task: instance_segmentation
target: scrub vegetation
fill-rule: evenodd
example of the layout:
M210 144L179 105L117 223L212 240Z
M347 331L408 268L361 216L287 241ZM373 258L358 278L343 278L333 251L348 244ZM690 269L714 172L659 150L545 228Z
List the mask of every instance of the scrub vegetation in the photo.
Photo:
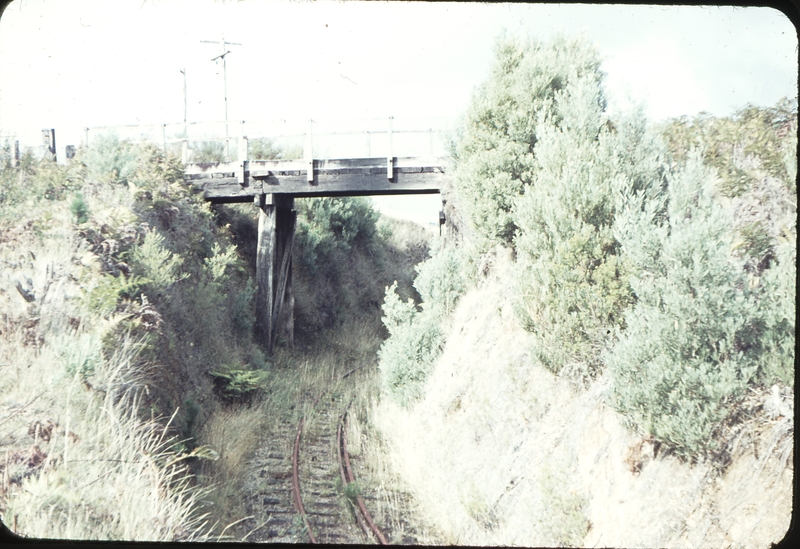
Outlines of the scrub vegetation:
M248 460L278 403L285 407L300 388L290 373L331 332L364 322L378 328L364 343L373 350L382 337L379 318L383 288L397 277L404 296L416 295L410 284L414 265L427 256L427 238L399 222L381 221L367 199L298 199L298 227L295 247L298 335L296 356L286 349L269 358L253 340L256 209L251 206L212 207L183 184L181 162L151 145L137 145L104 135L65 166L23 155L21 166L15 170L5 155L0 190L1 325L0 330L0 510L4 524L27 536L77 539L212 540L231 538L243 516L242 480ZM409 238L395 247L392 226ZM265 155L276 151L259 142Z
M465 264L479 264L483 251L499 244L515 253L516 315L532 336L531 353L538 364L584 388L607 369L616 381L612 402L631 422L680 454L694 457L717 446L711 431L736 407L749 386L793 385L795 241L796 105L783 100L775 109L745 108L730 119L673 120L662 128L652 128L640 113L613 118L606 115L599 56L585 41L559 38L548 44L501 39L490 79L476 93L456 146L456 193L467 212L470 226L480 243ZM416 395L444 339L438 328L465 287L457 251L445 247L418 268L417 286L422 297L421 310L401 302L387 289L384 321L391 334L381 353L387 386L403 403L409 398L397 378L408 377Z
M379 352L385 400L376 409L389 448L399 456L395 466L447 542L580 545L591 530L588 499L579 492L553 492L551 476L572 479L561 487L574 486L577 446L567 446L573 457L545 457L536 471L540 495L531 495L532 507L560 520L558 525L519 525L528 537L504 528L513 518L492 522L486 516L502 516L502 494L516 486L514 475L493 506L485 502L492 487L454 501L433 496L468 479L499 483L461 463L457 454L500 469L507 446L500 444L484 462L481 435L472 435L472 426L505 412L484 407L487 399L518 402L505 421L530 426L540 404L558 399L526 385L540 368L571 390L573 402L601 402L615 412L630 434L655 455L724 475L747 431L753 440L755 425L772 420L783 466L791 449L791 405L795 364L797 103L786 99L769 108L748 105L729 117L719 118L704 114L652 124L640 110L611 116L606 110L599 54L584 39L557 38L550 42L501 37L488 80L475 93L452 146L455 166L452 200L460 205L465 222L452 230L457 247L439 249L417 269L421 304L401 302L388 287L384 303L384 323L391 334ZM520 327L512 359L499 347L483 347L490 321ZM489 298L483 306L498 312L475 333L473 324L482 319L470 297L500 285L503 299ZM523 426L492 432L516 451L524 443ZM424 433L415 450L402 450L400 441L417 429ZM651 543L670 544L681 534L674 524ZM566 416L550 419L564 425L562 437L581 437ZM640 449L628 456L635 474L641 471ZM634 532L617 543L637 544ZM443 291L423 292L433 282ZM557 448L568 444L560 437L552 442Z
M376 521L393 532L393 540L471 545L624 546L770 545L789 524L795 354L797 103L787 99L770 108L747 105L728 118L702 114L654 124L640 110L612 115L606 110L600 54L585 40L560 37L549 42L501 36L492 69L454 134L452 188L445 189L450 213L442 239L411 223L382 218L365 198L296 199L298 218L294 247L295 347L282 340L270 358L253 338L257 210L252 205L210 206L183 184L180 161L151 145L136 145L105 135L64 166L34 159L29 151L13 169L7 147L0 158L0 511L3 523L30 537L161 540L254 540L259 520L248 515L254 453L286 429L306 413L313 438L312 398L328 389L338 411L349 403L351 454L359 467L358 492L374 497ZM295 155L266 140L253 140L250 156L267 159ZM220 161L225 151L209 142L195 157ZM769 520L756 512L769 503L780 510ZM344 502L356 489L339 487Z

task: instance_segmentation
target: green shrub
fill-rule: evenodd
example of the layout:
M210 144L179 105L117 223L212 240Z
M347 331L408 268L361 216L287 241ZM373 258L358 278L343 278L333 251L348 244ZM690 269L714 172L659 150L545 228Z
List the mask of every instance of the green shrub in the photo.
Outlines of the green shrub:
M439 316L448 315L452 312L459 297L465 292L466 286L462 267L463 263L460 250L452 246L447 246L439 239L432 249L430 258L416 266L417 276L413 284L421 297L425 309L434 309Z
M534 181L536 146L542 137L536 127L544 123L556 126L559 122L556 96L577 77L600 81L600 58L593 47L584 41L560 37L548 43L531 40L525 42L502 37L496 46L494 63L488 81L480 87L474 96L464 121L460 139L455 147L457 191L467 215L478 233L491 239L511 243L517 226L513 211L515 199ZM606 101L598 95L599 107L603 107Z
M424 383L440 353L444 342L444 334L441 327L443 318L451 313L457 300L465 290L465 282L461 273L461 259L459 251L451 247L438 245L431 258L417 266L418 276L413 284L423 299L421 312L411 298L402 303L397 293L397 282L387 287L383 307L383 322L389 332L389 338L385 340L379 352L379 367L384 391L403 405L408 405L422 396Z
M248 140L248 158L252 160L270 160L284 158L282 149L278 146L269 138L256 138L254 139Z
M534 352L539 361L550 370L583 384L594 378L603 367L602 352L611 343L613 330L622 324L624 311L633 301L627 278L627 267L613 233L613 226L621 197L637 193L650 193L653 187L658 189L663 178L663 154L640 113L616 121L613 125L602 113L602 89L597 75L572 79L555 97L554 109L557 126L545 117L534 129L540 138L534 150L533 182L516 201L515 215L518 231L515 239L518 255L515 276L520 294L518 313L526 328L534 334Z
M419 312L411 299L404 304L396 294L397 283L386 289L386 296L382 309L384 314L383 321L389 332L389 337L382 345L378 354L383 390L403 405L409 405L423 395L423 386L440 352L443 341L440 318L430 311Z
M152 191L156 189L175 184L183 185L183 168L180 157L164 153L161 148L151 143L144 143L132 147L136 157L135 170L129 177L129 183L137 188Z
M102 360L101 348L102 346L101 335L97 333L84 333L76 337L62 338L57 344L57 352L64 364L66 376L70 378L77 376L82 380L90 379Z
M261 370L249 370L229 367L225 367L223 371L211 371L210 374L215 380L215 384L222 397L229 401L238 401L250 399L265 389L269 378L269 373Z
M354 481L347 484L344 488L344 493L345 497L351 504L356 505L358 497L362 495L362 490L359 481Z
M81 163L73 163L65 166L48 160L36 160L31 150L27 149L21 156L19 169L0 169L0 204L4 206L0 215L13 217L15 213L11 207L18 205L25 207L33 200L44 199L50 201L58 201L66 198L80 189L84 182Z
M132 250L132 267L153 287L159 290L165 289L178 281L188 277L190 273L181 273L181 267L184 260L180 256L169 251L163 246L165 238L153 228L146 235L143 243Z
M632 266L631 285L638 301L625 317L627 326L616 345L606 356L614 380L613 403L638 428L666 443L681 455L694 456L714 446L713 431L758 373L765 329L756 298L742 266L733 253L732 213L712 197L714 179L704 166L699 151L689 157L686 168L670 180L668 192L658 200L646 200L639 196L632 198L617 223L617 235ZM666 216L661 215L666 201Z
M776 247L776 264L765 272L757 289L761 297L759 305L765 328L763 343L765 351L759 363L758 380L765 385L770 385L775 382L794 387L796 328L796 285L797 281L796 264L796 227L785 227L784 236Z
M82 158L87 170L87 179L92 183L128 184L128 180L135 172L137 168L137 150L130 142L120 141L117 136L111 134L98 136L93 142Z
M315 273L317 269L326 265L343 262L343 254L349 252L354 243L358 242L368 247L374 243L377 233L377 222L379 215L368 198L356 197L324 197L297 200L296 205L298 213L297 229L295 238L301 253L299 259L311 273Z
M236 246L230 246L223 254L219 243L215 242L212 248L212 255L204 260L206 270L210 274L211 280L219 284L224 284L229 279L229 275L228 271L229 267L235 266L237 262L238 256L236 252Z
M226 162L224 143L217 141L207 141L205 142L201 142L195 149L192 156L192 162L202 163L209 162Z
M82 194L77 193L73 199L72 203L70 205L70 210L77 224L82 224L88 222L88 207L85 202Z
M760 107L748 105L738 111L731 117L714 117L704 112L692 118L685 116L669 121L662 130L674 161L680 164L686 161L689 150L696 145L703 149L703 157L706 164L717 169L721 179L720 190L727 196L740 196L753 186L765 174L782 180L788 173L796 172L797 101L783 98L773 107ZM796 194L794 174L787 181Z
M132 299L139 296L141 290L147 282L143 277L136 275L126 276L122 273L119 277L102 276L91 285L84 296L84 300L90 309L103 317L107 317L115 311L121 299L126 297Z

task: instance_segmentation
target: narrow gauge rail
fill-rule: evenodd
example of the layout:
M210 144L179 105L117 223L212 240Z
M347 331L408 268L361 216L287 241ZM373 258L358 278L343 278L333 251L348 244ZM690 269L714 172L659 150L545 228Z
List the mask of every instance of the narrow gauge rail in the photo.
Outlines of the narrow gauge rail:
M301 517L312 544L318 544L319 542L313 530L302 500L302 494L300 488L300 448L305 418L302 418L298 424L294 444L292 456L292 490L295 510ZM342 483L344 488L355 481L347 449L346 426L347 410L339 418L337 425L337 436L336 441L337 457ZM367 539L374 537L378 544L388 545L388 541L374 522L360 495L356 495L355 515L357 522ZM321 394L314 402L313 407L315 407L323 395Z
M347 450L346 423L347 410L340 418L337 430L337 448L340 467L340 473L344 487L356 481L352 471L349 454ZM368 538L370 532L374 535L380 545L388 545L388 542L380 530L374 522L360 495L356 494L357 510L355 514L360 527Z

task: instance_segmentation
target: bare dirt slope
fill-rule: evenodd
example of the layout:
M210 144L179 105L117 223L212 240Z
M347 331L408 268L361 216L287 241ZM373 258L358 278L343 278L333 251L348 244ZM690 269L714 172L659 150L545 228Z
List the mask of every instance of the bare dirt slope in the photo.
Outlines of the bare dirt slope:
M530 360L527 334L516 321L510 300L513 293L508 272L512 260L498 251L484 281L462 298L451 324L445 350L428 381L426 397L409 410L399 409L386 398L374 408L373 420L380 428L391 452L393 468L437 532L435 538L444 543L534 545L688 547L765 547L782 539L789 527L792 509L793 441L792 393L784 387L751 396L742 414L744 421L730 428L729 465L719 469L726 456L693 465L661 452L658 445L624 428L623 418L604 402L610 380L602 378L586 391L577 391Z

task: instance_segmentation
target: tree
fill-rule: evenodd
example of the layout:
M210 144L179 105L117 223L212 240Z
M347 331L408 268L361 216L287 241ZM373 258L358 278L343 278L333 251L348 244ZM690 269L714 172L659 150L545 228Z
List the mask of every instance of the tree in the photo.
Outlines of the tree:
M598 56L591 46L582 41L559 38L550 44L506 42L499 47L492 76L476 97L467 119L467 126L458 151L458 189L477 228L486 237L510 242L517 250L517 280L520 299L518 311L526 327L535 334L534 354L548 369L588 382L602 367L602 353L632 298L612 228L621 196L661 187L666 167L664 149L648 129L641 111L613 122L607 116Z
M468 216L478 233L486 237L511 244L517 227L513 214L514 201L534 179L534 150L539 138L536 129L538 124L558 125L559 113L556 107L556 96L576 78L586 78L599 82L601 78L600 60L594 48L583 40L558 38L547 44L535 40L521 41L501 37L496 46L495 59L489 79L476 91L464 121L460 139L455 147L457 191L465 205ZM606 106L603 97L597 96L601 110Z

